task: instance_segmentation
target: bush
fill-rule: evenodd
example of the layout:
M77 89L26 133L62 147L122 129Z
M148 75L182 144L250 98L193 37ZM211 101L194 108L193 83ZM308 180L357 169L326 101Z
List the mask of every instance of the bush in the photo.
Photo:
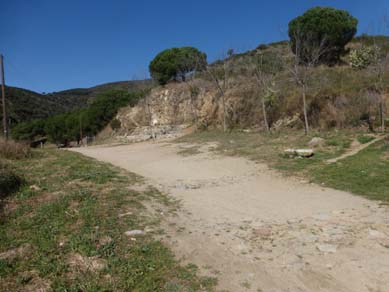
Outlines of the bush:
M350 52L349 59L350 66L356 69L364 69L368 67L369 65L373 63L376 58L376 53L378 49L374 47L360 47L362 48L354 49Z
M14 192L17 191L24 181L4 164L0 163L0 199L1 199Z
M117 119L116 118L112 120L110 124L110 125L112 129L113 130L120 129L121 127L121 122Z
M20 159L24 158L29 157L31 153L29 145L23 143L19 143L12 140L7 141L3 139L0 139L0 157L6 159Z
M180 48L173 48L165 50L161 52L150 62L149 69L152 78L162 85L166 84L172 79L176 80L180 78L184 81L187 74L196 71L200 71L206 68L207 63L206 59L207 57L205 53L201 52L197 49L192 47L184 47Z
M317 58L317 53L322 48L320 56L318 58L317 62L331 65L340 61L340 57L346 53L345 46L352 39L356 33L357 29L358 20L352 16L347 11L326 7L316 7L306 11L303 15L296 18L290 21L288 34L290 38L293 52L299 54L299 57L302 62L314 62L313 58Z

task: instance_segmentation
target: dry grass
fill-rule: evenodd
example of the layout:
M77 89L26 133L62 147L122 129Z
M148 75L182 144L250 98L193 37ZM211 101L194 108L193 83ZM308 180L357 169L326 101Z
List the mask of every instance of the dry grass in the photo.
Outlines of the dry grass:
M1 139L0 140L0 158L9 159L20 159L29 157L31 153L29 145L11 140L5 141L7 140Z

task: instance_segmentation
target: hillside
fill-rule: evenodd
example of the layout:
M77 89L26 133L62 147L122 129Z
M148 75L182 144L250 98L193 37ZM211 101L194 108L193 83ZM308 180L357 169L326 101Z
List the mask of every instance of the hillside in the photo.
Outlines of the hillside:
M223 96L218 87L223 87L227 128L264 128L264 122L261 98L265 97L268 123L271 129L290 128L304 129L304 120L301 96L301 88L296 83L291 72L293 55L286 41L258 46L256 49L240 54L234 54L222 60L217 61L210 65L207 71L201 72L183 82L171 82L167 85L154 88L147 97L147 102L140 102L138 106L125 108L120 111L117 118L121 123L121 128L116 133L121 139L132 135L139 132L136 128L157 124L162 126L186 124L195 124L197 128L223 127ZM389 77L388 64L383 62L382 69L381 95L376 91L377 69L372 66L361 69L350 67L349 53L342 57L342 63L335 66L321 65L307 69L306 91L308 120L311 127L317 129L359 128L372 131L379 130L381 121L380 113L381 101L384 113L389 112ZM258 84L256 78L250 71L254 61L257 56L263 56L263 62L271 62L272 58L279 59L282 64L275 74L266 81L268 88ZM389 36L369 36L363 35L354 39L346 46L349 50L377 45L383 55L388 53ZM387 127L389 124L388 114L384 118ZM219 80L219 85L215 84L214 76Z
M56 92L46 94L42 94L32 91L26 89L8 86L6 88L6 95L8 103L9 116L11 124L11 126L17 123L36 119L45 118L49 116L60 114L71 111L75 109L87 106L91 101L95 99L97 95L105 91L113 89L121 89L126 90L129 92L135 92L151 86L151 80L140 80L138 81L124 81L108 83L99 85L89 88L82 88L72 89ZM2 113L0 113L0 117L2 117Z

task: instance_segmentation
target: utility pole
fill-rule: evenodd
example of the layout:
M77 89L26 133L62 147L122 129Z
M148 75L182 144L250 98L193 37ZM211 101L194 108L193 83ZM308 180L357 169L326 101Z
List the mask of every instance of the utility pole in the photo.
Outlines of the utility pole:
M2 99L3 117L3 125L4 137L7 141L8 139L8 129L7 114L5 96L5 85L4 68L3 55L0 55L0 62L2 77Z
M81 140L80 145L81 146L83 146L83 138L82 123L82 117L80 113L79 117L79 121L80 133L80 142Z

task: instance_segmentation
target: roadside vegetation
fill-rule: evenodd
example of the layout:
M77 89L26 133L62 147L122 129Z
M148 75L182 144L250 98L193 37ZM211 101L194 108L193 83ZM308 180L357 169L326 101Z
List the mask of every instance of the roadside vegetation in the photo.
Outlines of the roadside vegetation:
M19 124L12 129L12 136L16 139L30 141L40 137L47 137L53 143L66 145L71 141L75 141L79 142L83 137L96 135L100 131L114 118L119 108L130 105L131 106L135 105L139 99L143 97L144 92L132 93L122 90L113 90L102 93L98 96L88 108L80 109L61 115L55 115L46 119L36 120L29 122Z
M246 133L241 131L233 131L227 134L220 131L208 131L198 132L178 139L177 142L194 144L190 149L190 153L185 152L184 154L196 154L201 146L208 142L217 142L217 147L213 150L218 154L247 157L252 160L262 162L286 175L296 177L325 186L347 191L373 199L389 202L389 145L389 138L384 139L371 145L357 154L338 161L334 163L328 163L329 160L349 151L353 143L363 144L371 141L372 137L350 130L338 131L313 132L308 135L297 131L280 132L269 134L262 134L255 132ZM313 137L319 137L324 139L320 146L316 146L314 156L310 158L290 158L283 153L286 148L306 148Z
M153 188L139 188L143 183L142 178L132 174L74 153L52 149L34 151L32 157L12 161L13 172L24 177L25 182L16 193L2 199L0 218L0 291L41 291L45 290L66 291L211 291L216 281L210 278L201 278L196 275L197 268L193 265L180 266L169 249L153 238L161 234L158 223L159 219L148 212L145 206L152 201L158 204L168 212L173 212L178 205ZM126 235L125 231L138 230L145 231L140 235Z
M22 177L15 173L12 166L12 161L15 160L25 159L31 156L31 151L29 145L18 143L14 141L10 140L5 140L0 138L0 211L1 209L1 200L7 196L15 192L21 187L24 182Z

